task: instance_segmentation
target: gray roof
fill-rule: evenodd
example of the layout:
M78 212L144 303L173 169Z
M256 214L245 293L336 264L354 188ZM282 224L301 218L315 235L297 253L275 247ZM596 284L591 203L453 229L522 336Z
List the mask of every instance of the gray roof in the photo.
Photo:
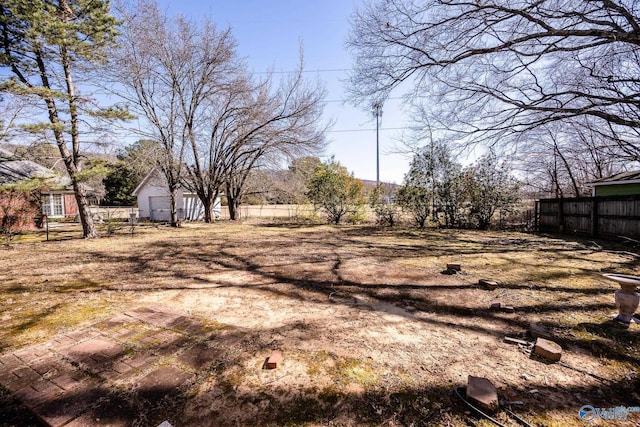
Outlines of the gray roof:
M18 182L26 179L39 178L56 178L56 174L52 171L50 169L28 160L8 160L0 159L0 184L9 184Z
M630 171L617 174L609 177L597 179L587 184L594 185L621 184L635 183L640 182L640 171Z
M71 183L69 178L60 175L54 171L48 168L30 160L23 159L16 155L12 152L4 148L0 147L0 185L11 184L19 182L24 180L36 178L47 179L48 184L59 190L68 187Z

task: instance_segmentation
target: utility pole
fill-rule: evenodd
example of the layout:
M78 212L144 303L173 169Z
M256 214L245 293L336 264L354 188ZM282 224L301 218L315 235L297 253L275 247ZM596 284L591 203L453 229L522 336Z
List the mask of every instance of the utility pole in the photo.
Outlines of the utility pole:
M373 105L373 112L376 118L376 181L379 186L380 183L380 176L379 153L379 120L382 115L382 102L376 101Z

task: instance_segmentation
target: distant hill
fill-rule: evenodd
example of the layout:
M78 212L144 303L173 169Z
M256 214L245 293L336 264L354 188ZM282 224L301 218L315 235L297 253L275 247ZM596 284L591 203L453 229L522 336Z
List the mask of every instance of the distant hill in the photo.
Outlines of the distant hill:
M363 182L365 192L372 191L377 185L377 181L373 180L369 180L361 179L359 180ZM385 185L385 186L393 191L395 191L402 186L398 184L383 182L381 180L381 184Z

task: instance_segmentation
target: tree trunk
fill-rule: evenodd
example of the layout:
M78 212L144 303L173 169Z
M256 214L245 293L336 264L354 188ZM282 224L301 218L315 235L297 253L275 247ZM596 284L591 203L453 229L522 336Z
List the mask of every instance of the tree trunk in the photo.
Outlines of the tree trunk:
M228 203L229 216L230 220L235 220L237 219L237 215L235 203L234 203L232 198L227 197Z
M61 124L58 113L58 110L54 98L48 97L44 97L50 123L53 125L53 132L60 154L72 183L77 204L79 217L83 228L83 238L97 238L98 234L89 209L89 204L86 197L86 192L83 185L78 180L78 170L77 158L73 156L77 150L70 152L66 144L65 138L59 125ZM43 62L39 52L37 52L36 57L41 79L44 87L50 89L49 79ZM67 65L65 62L65 70L69 84L71 84ZM76 133L74 143L78 143Z
M171 212L171 214L170 223L171 227L179 227L180 225L177 209L177 203L176 190L174 189L170 189Z
M204 222L207 223L212 223L212 217L213 219L212 210L213 202L211 196L207 196L201 198L204 208Z
M572 167L569 164L565 157L560 151L557 145L554 140L554 147L555 151L561 159L565 168L565 169L568 174L572 184L572 187L574 191L575 197L579 197L580 195L579 188L575 177L572 171Z
M67 172L72 183L74 194L78 207L78 214L83 230L83 238L94 238L98 237L97 229L93 221L89 207L89 203L86 196L86 191L84 187L78 180L78 169L72 155L67 148L66 143L62 134L59 130L54 129L54 135L62 158L65 164ZM47 106L49 111L49 116L51 123L55 125L59 123L57 112L53 99L46 99Z
M70 56L64 43L61 50L62 63L67 87L69 112L71 117L71 136L72 148L71 159L73 164L73 168L66 167L72 180L75 196L78 207L78 213L83 229L83 238L95 238L99 236L93 220L86 195L86 191L84 185L77 180L77 174L80 170L81 166L79 162L80 152L79 120L75 89L71 74ZM68 5L63 1L60 5L68 9Z
M478 217L479 223L478 225L480 230L488 230L490 226L491 221L491 217L487 218L483 217L480 217L479 219Z
M238 219L240 203L241 203L241 192L237 188L233 188L231 185L227 184L226 187L226 193L228 204L229 214L230 220L236 220Z
M83 184L74 182L73 186L78 209L79 218L83 229L83 238L94 238L98 237L98 232L93 219L88 201L86 196L86 192Z

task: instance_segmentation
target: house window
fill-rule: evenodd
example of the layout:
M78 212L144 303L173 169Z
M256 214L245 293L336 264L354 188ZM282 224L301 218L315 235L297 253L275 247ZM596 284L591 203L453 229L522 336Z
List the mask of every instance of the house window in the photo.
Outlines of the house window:
M43 213L49 217L60 217L64 216L64 211L63 194L45 194L43 197L43 202L42 206L43 210Z

